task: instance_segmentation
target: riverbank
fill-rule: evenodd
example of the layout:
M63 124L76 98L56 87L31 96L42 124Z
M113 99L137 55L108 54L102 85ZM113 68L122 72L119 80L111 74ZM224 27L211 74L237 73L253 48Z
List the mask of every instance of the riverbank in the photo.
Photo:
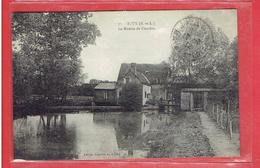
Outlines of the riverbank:
M210 144L212 147L216 156L223 156L229 157L234 156L232 157L241 155L240 154L240 148L239 143L234 143L227 134L224 133L224 131L217 127L216 123L204 112L198 112L198 113L200 116L202 123L203 127L203 131L204 133L209 139ZM236 139L235 142L239 142L239 139Z
M23 116L30 115L36 115L54 113L75 113L80 111L99 112L116 112L123 111L123 107L119 106L64 106L44 106L38 105L40 106L14 106L14 110L13 113L15 118L18 117L18 118Z
M81 110L85 110L93 112L98 112L100 111L105 112L112 111L114 112L121 111L124 109L120 106L47 106L46 109L50 111L56 110L57 111L71 111L75 110L77 111Z
M151 149L147 157L154 158L159 158L164 157L168 158L185 157L209 157L214 156L214 152L210 145L209 140L206 135L203 134L203 128L201 122L200 117L197 113L187 112L183 112L177 115L171 115L168 122L170 123L156 129L150 130L136 138L133 145L137 148L145 148L149 147Z
M22 117L28 115L37 115L53 113L76 113L80 111L99 112L120 112L125 111L123 107L121 106L71 106L67 105L53 106L33 105L30 106L26 105L22 105L18 106L14 106L13 110L14 118L17 118ZM142 111L157 110L159 109L158 106L146 106L142 108Z

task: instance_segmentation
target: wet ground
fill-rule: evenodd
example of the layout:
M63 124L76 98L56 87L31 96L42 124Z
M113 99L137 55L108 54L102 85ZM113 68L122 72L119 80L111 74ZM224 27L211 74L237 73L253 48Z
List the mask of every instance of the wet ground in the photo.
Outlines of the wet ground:
M171 114L164 114L153 111L147 111L136 113L115 112L105 113L90 113L84 111L74 114L55 114L32 116L21 118L14 120L14 159L37 160L48 160L81 159L87 160L96 159L133 158L169 158L182 157L215 156L214 151L211 146L208 137L204 135L200 117L198 113L182 112L177 115Z

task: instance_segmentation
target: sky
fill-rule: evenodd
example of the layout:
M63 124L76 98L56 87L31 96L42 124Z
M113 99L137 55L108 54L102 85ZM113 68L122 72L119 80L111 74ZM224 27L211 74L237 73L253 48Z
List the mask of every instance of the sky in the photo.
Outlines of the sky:
M237 10L176 10L174 11L122 11L92 12L93 16L88 21L96 24L102 35L97 37L96 44L83 48L81 53L81 57L83 68L83 72L88 74L87 82L91 79L107 80L116 82L121 63L147 63L156 64L168 60L171 52L170 43L171 45L170 36L171 32L176 22L190 15L203 18L207 18L211 20L215 26L221 28L231 42L237 35Z

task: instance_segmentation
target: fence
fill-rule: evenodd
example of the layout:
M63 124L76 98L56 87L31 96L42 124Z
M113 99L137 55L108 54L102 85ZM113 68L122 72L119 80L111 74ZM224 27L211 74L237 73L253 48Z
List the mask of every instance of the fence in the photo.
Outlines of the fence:
M217 102L212 102L208 104L207 111L210 117L216 122L219 127L225 131L229 135L230 139L234 138L234 134L237 135L239 134L239 116L238 109L233 107L232 109L231 107L232 103L229 102L231 101L228 101L226 107L223 103Z

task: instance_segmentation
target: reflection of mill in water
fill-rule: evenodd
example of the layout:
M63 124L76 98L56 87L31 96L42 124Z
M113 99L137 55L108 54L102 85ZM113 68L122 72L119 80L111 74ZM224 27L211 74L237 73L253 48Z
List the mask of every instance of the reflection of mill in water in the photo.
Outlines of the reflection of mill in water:
M94 113L93 116L93 121L97 124L107 124L109 123L114 127L117 144L118 147L120 151L121 155L128 157L136 156L136 153L141 150L145 150L135 146L134 141L137 136L141 134L142 119L141 115L143 114L139 113Z
M116 137L118 148L122 151L127 151L126 157L146 157L150 150L149 145L142 143L137 143L147 131L157 131L161 129L170 124L171 120L168 114L148 113L129 113L123 112L125 113L110 114L112 113L94 113L93 117L93 121L96 123L103 124L108 123L112 124L115 130Z

